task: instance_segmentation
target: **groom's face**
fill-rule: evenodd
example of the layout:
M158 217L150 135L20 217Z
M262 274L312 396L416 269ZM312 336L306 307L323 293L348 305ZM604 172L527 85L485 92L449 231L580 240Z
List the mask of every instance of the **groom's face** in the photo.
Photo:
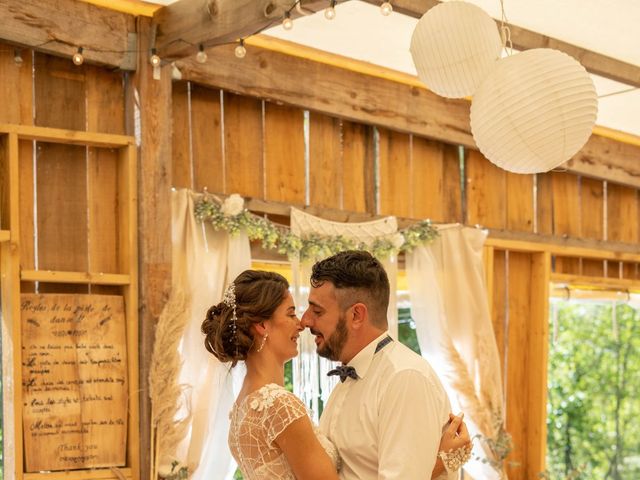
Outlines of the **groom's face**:
M311 287L309 298L309 307L302 317L301 322L303 326L308 328L314 336L318 355L331 360L340 360L341 353L348 338L348 330L345 312L341 310L336 294L335 287L329 282L325 282L318 287Z

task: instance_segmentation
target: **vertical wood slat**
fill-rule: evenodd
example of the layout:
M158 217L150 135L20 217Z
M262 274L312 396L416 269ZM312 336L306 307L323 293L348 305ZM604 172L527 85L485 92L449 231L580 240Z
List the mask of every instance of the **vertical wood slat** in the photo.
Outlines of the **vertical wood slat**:
M118 200L118 160L119 154L118 150L99 148L88 148L88 257L88 270L92 272L119 273L118 222L117 212ZM125 129L124 110L124 92L121 74L94 67L85 67L87 83L87 130L104 133L123 134ZM91 293L107 293L94 286Z
M506 192L506 172L493 164L479 152L475 150L467 150L465 162L466 169L467 201L467 224L474 225L478 224L488 228L503 229L506 225L506 210L505 206Z
M87 168L85 147L37 143L36 185L37 191L38 256L40 269L75 271L88 271L87 220ZM78 130L84 130L86 114L85 107L86 89L84 68L78 68L66 59L57 58L36 54L35 69L35 117L37 125Z
M6 44L0 43L0 106L0 123L9 123L25 125L33 125L33 99L32 56L31 50L21 50L22 62L21 66L14 61L13 47ZM34 247L34 215L33 200L34 196L33 183L33 142L21 141L19 148L19 192L21 209L20 214L20 233L21 263L23 269L34 269L35 262ZM24 285L25 289L33 291L33 285Z
M593 239L604 240L604 186L603 181L582 177L581 182L580 199L582 224L581 232L583 237ZM582 259L582 274L589 276L604 276L604 268L605 262L601 260L585 259Z
M339 119L310 111L309 120L309 175L310 179L309 192L310 204L317 207L325 207L338 209L342 208L342 199L343 195L342 188L343 179L342 160L341 127Z
M639 241L639 227L638 220L639 216L638 191L633 188L609 183L607 189L607 224L608 240L637 244ZM635 278L635 269L632 265L609 261L607 272L608 276L613 277L623 276L625 278Z
M374 140L373 127L343 120L342 124L343 142L343 208L348 211L375 213L375 177Z
M553 213L553 233L559 236L580 237L581 231L580 182L579 177L573 174L553 172L552 177ZM555 262L555 270L557 273L580 274L580 259L556 257Z
M237 193L258 198L264 198L263 140L262 111L262 101L225 92L224 97L225 167L226 193Z
M1 193L2 229L10 230L10 241L0 244L0 268L2 275L1 289L2 325L2 367L3 379L11 379L11 381L3 381L2 395L3 427L3 445L5 452L12 452L3 456L3 466L4 478L11 480L21 480L23 476L22 391L22 350L20 300L20 251L19 170L18 138L15 134L0 136L0 183Z
M412 195L411 212L413 218L430 219L435 222L446 222L444 182L444 143L413 136L412 141L411 167L410 182ZM448 196L452 192L446 192Z
M178 81L173 83L172 90L172 186L175 188L192 188L192 161L190 129L191 131L189 96L189 82Z
M506 207L507 211L506 226L508 230L524 232L533 232L533 220L534 212L533 208L534 202L533 196L534 192L533 188L534 176L506 172Z
M445 200L444 203L444 223L464 222L461 174L460 167L460 155L461 147L453 145L445 144L444 147L443 192Z
M305 203L305 158L304 131L304 114L302 110L297 108L276 105L272 103L265 103L265 147L266 195L267 200L290 203L301 205Z
M199 86L192 83L190 96L191 104L191 141L193 180L193 186L198 192L206 189L211 192L224 192L224 168L222 146L222 117L220 95L220 91Z
M384 129L379 129L380 200L380 215L393 215L403 217L411 217L411 140L410 135Z
M535 199L536 205L537 224L535 229L535 233L546 234L553 234L553 173L545 173L543 174L536 174L536 180L537 190Z
M513 449L507 460L507 472L510 480L529 480L526 470L529 439L527 437L528 405L528 395L527 380L528 374L526 362L527 352L528 323L531 294L529 281L531 277L531 264L529 256L525 253L509 252L507 257L508 265L507 293L508 311L508 343L509 347L507 365L507 389L506 393L507 403L507 412L506 429L512 435Z
M493 261L492 288L489 290L491 297L490 305L493 328L499 353L501 370L503 377L503 381L506 374L507 359L506 355L507 351L507 300L507 286L508 282L507 275L506 252L502 250L494 250L493 257Z

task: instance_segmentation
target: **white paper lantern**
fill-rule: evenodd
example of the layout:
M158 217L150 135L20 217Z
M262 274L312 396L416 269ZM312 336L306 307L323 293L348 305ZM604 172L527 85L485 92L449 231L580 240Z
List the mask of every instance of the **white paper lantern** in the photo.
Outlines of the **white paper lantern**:
M535 173L549 171L568 160L581 149L590 136L597 117L597 94L590 76L581 64L565 53L551 49L532 49L505 58L496 63L496 67L484 81L473 98L471 106L471 128L476 144L485 157L501 168L516 173Z
M439 95L450 98L460 98L472 95L493 67L500 54L502 46L500 35L495 21L479 7L465 2L453 1L439 4L426 12L418 22L412 36L410 50L419 78L430 89Z

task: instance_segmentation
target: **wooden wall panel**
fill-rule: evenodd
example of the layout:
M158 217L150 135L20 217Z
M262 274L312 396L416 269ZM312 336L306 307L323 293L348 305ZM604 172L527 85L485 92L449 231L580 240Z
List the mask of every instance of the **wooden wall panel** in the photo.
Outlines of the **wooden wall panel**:
M435 222L446 222L444 182L444 151L445 145L439 142L413 136L412 143L410 185L411 183L411 217L419 219L430 219Z
M101 148L88 148L88 248L89 252L88 269L93 272L119 273L118 224L118 152ZM87 94L87 130L96 132L120 134L125 133L124 100L124 92L122 76L119 72L111 72L95 67L85 66ZM91 293L105 293L94 288Z
M193 173L192 168L192 160L191 139L192 127L190 119L190 84L187 82L174 82L172 86L172 177L172 186L175 188L193 188L192 179Z
M225 176L226 184L225 193L238 193L242 195L260 198L264 198L263 140L262 111L262 101L225 92L224 99L224 114Z
M512 435L513 449L507 460L507 472L510 480L529 480L522 466L526 466L528 440L527 435L528 408L528 374L526 361L529 330L528 322L531 293L530 281L531 275L531 263L529 255L524 253L508 252L508 343L509 347L507 365L507 416L506 427L508 432Z
M190 96L191 106L191 142L193 186L197 192L206 189L211 192L221 192L225 191L224 164L224 158L222 148L222 114L220 96L220 91L200 86L192 83Z
M493 256L493 289L490 291L491 299L492 322L500 359L501 372L504 378L507 365L507 335L508 331L507 326L507 288L508 282L507 273L506 252L502 250L495 250Z
M265 106L265 154L266 190L266 199L276 201L301 205L305 203L305 155L304 132L304 113L301 109L277 105L267 102Z
M534 204L534 176L505 172L506 190L506 228L512 231L529 232L533 232Z
M604 185L603 181L583 177L581 180L580 199L581 209L581 233L583 237L605 240L604 223ZM590 276L604 276L604 261L600 260L582 259L582 274Z
M581 236L581 219L580 190L579 177L573 174L552 172L553 218L553 234L560 236L567 236L577 238ZM580 260L575 258L566 258L556 257L555 262L555 270L557 273L580 274Z
M348 121L342 121L343 148L343 208L348 211L375 213L375 181L374 138L373 127Z
M553 234L553 188L552 173L536 174L536 195L535 199L537 220L534 232L542 234Z
M87 173L86 148L80 147L38 143L37 148L36 187L38 192L37 199L38 247L39 268L68 271L87 271L88 265L87 232ZM35 54L35 123L40 126L84 130L86 119L85 101L86 93L85 69L74 66L69 60Z
M379 129L380 206L379 213L383 215L393 215L403 217L412 217L411 206L411 152L410 135L384 129Z
M462 186L461 175L461 162L460 160L462 148L454 145L444 144L444 186L443 190L445 199L444 205L445 223L464 222Z
M505 206L506 192L506 172L493 164L479 152L475 150L466 150L465 161L466 174L467 224L472 225L478 224L488 228L503 229L506 225L506 210Z
M343 179L341 133L340 120L318 113L310 112L309 136L310 204L317 207L342 208L342 185Z
M607 225L608 239L611 240L637 244L640 240L639 235L639 225L636 220L639 216L638 191L633 188L609 183L607 190ZM619 265L618 262L609 262L607 272L608 276L613 277L622 276L626 278L635 278L635 268L631 265Z
M0 43L0 99L0 123L10 123L26 125L33 125L33 103L32 52L28 50L21 50L22 64L17 64L14 60L14 52L12 46ZM34 225L34 210L33 206L34 190L33 147L32 142L22 141L19 148L20 159L19 180L19 193L20 203L22 207L20 213L20 233L21 267L25 269L33 269L35 264ZM25 285L24 291L34 291Z

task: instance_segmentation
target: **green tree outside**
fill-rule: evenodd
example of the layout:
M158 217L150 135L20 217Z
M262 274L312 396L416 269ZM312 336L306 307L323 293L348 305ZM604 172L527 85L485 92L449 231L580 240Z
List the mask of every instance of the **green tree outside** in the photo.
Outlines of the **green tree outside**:
M551 479L600 480L635 480L640 478L640 315L626 304L554 301L551 306L548 384L547 455L548 470L545 475Z

